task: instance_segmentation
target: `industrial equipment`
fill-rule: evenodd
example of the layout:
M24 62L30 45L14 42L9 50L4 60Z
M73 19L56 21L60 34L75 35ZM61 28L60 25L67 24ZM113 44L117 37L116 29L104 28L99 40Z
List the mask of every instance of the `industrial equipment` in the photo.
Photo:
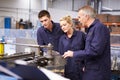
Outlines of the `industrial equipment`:
M53 46L51 44L45 45L40 45L26 44L16 43L4 42L0 42L3 44L9 44L14 45L25 46L37 48L46 48L47 51L42 53L45 55L36 55L36 53L34 52L29 52L31 53L26 52L14 53L16 54L8 55L0 55L2 56L0 60L1 61L3 61L11 64L9 65L13 64L11 63L16 64L15 61L17 60L21 60L26 62L28 66L29 65L33 65L39 67L44 67L48 69L53 71L54 72L59 73L63 73L64 71L64 66L66 62L65 59L63 59L61 55L56 51L53 51L52 48Z

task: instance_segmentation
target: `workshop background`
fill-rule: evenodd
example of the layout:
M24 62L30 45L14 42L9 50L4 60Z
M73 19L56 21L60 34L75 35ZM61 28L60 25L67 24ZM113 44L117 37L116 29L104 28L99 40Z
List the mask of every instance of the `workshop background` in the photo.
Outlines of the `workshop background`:
M0 0L0 46L0 61L10 61L10 64L12 64L11 62L18 59L25 58L29 58L25 61L28 61L33 64L34 63L38 65L36 66L44 66L47 70L51 70L51 71L56 73L57 74L62 75L63 71L63 64L59 63L60 62L56 59L61 60L59 56L55 57L55 60L57 61L53 61L56 65L53 67L47 65L47 68L46 65L48 63L49 65L52 61L42 57L43 56L40 56L41 53L38 47L36 39L36 34L37 30L41 25L40 21L38 19L38 15L39 11L44 9L49 11L52 17L52 20L56 22L59 22L59 20L62 16L66 15L70 15L73 19L74 23L77 29L77 26L81 26L78 22L77 18L78 12L77 12L79 8L85 5L89 5L93 7L97 12L98 13L97 18L102 22L109 28L111 36L111 59L112 61L111 70L113 74L112 75L111 80L120 80L120 4L119 6L120 0ZM85 32L85 29L82 27L78 29ZM2 77L0 75L1 79L0 80L8 80L6 79L2 79ZM43 61L44 63L44 64L41 62L39 60ZM5 44L1 42L6 42L6 44ZM46 46L42 46L40 47L44 47ZM45 62L47 60L48 62ZM15 79L10 79L13 80Z

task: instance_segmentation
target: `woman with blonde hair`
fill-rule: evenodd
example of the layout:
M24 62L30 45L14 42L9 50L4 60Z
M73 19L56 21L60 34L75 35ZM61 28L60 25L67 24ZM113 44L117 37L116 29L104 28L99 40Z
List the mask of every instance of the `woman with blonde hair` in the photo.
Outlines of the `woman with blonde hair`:
M69 16L65 16L60 19L60 24L61 28L65 34L64 34L60 37L59 46L59 51L61 55L65 54L63 53L69 50L75 51L79 50L83 50L84 49L85 41L85 34L83 32L75 30L73 27L73 23L72 18L68 15ZM65 59L67 60L66 62L64 75L71 80L82 80L82 75L83 71L82 71L84 64L84 60L80 59L79 60L79 56L78 58L69 58Z

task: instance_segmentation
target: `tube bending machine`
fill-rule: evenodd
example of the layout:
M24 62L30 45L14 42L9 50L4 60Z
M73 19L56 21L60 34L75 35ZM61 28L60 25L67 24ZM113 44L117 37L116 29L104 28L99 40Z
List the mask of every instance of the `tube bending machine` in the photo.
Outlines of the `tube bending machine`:
M8 55L0 55L0 66L3 62L7 64L7 68L5 65L6 69L10 69L14 68L19 65L19 66L25 64L23 65L38 67L36 68L44 67L52 71L53 72L55 72L61 75L62 75L62 74L64 71L64 67L65 61L62 57L58 52L52 50L52 46L53 47L51 44L45 45L37 45L29 44L13 43L5 42L1 42L0 44L10 44L14 45L25 46L37 48L46 48L47 52L44 53L47 55L41 55L41 53L38 55L37 56L35 52L29 52L31 53L26 52L14 53L16 54Z

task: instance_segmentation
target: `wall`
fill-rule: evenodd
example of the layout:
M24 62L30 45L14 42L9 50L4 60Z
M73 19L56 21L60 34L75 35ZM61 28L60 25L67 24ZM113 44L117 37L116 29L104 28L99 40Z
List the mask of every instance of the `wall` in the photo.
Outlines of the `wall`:
M81 6L86 5L87 5L87 0L51 0L51 2L48 0L49 2L49 7L52 8L63 10L70 10L70 11L74 10L78 10Z
M12 28L16 28L16 21L19 21L20 20L20 18L23 18L23 20L29 20L30 19L30 21L32 21L33 24L36 27L37 24L37 21L38 21L38 17L37 17L38 13L41 10L41 5L42 5L42 3L41 0L31 0L31 6L29 5L29 2L30 0L0 0L0 28L4 28L4 17L11 17L12 18ZM73 11L71 11L71 8L69 7L71 5L71 1L65 1L65 3L67 2L68 4L70 4L68 7L66 7L66 10L64 10L61 8L61 9L57 9L57 7L54 6L57 6L57 5L53 5L53 7L55 7L55 8L48 8L49 11L50 11L51 15L52 16L54 21L59 22L59 18L65 15L69 14L72 15L74 17L76 16L76 12ZM51 1L50 0L48 0L49 3L48 4L50 6ZM29 12L29 8L31 9L31 12ZM53 2L51 3L58 4ZM63 0L60 1L64 2ZM64 6L65 4L63 4ZM70 10L68 8L70 8ZM61 3L62 4L62 3ZM57 13L56 13L57 12Z
M48 12L49 11L51 15L53 20L57 22L59 22L59 19L64 16L66 15L70 15L71 17L76 18L77 16L77 12L65 10L61 10L57 9L48 8Z
M0 0L0 27L3 28L4 26L4 17L11 17L12 19L12 28L15 28L16 24L16 21L19 21L21 17L22 18L24 19L22 20L29 20L30 19L34 24L35 26L37 21L37 17L38 11L42 10L41 9L41 1L39 0L31 0L31 3L30 1L29 3L30 0ZM29 4L30 3L32 4Z
M120 13L120 5L119 6L120 0L103 0L102 3L103 3L102 6L103 6L102 9L105 10L109 10L109 12L101 12L103 13L115 15L119 15ZM111 10L119 10L119 11L114 11L114 12Z
M4 28L4 17L6 17L7 16L12 18L12 28L15 28L16 24L16 21L19 21L21 17L22 18L25 20L29 20L29 18L31 22L32 20L33 25L36 27L38 19L37 14L38 16L38 12L42 9L42 3L41 1L43 0L0 0L0 28ZM54 21L59 22L59 18L65 15L69 15L68 14L75 18L76 16L77 18L77 13L76 11L81 7L85 5L86 5L88 0L74 0L74 4L73 2L72 4L73 0L48 0L48 8L49 6L48 10L49 10ZM120 3L120 0L103 0L103 7L104 7L115 9L120 9L120 5L117 3ZM104 13L119 15L120 13L120 12L101 12ZM31 1L31 4L29 5L30 2L28 1ZM106 8L102 8L104 9Z

